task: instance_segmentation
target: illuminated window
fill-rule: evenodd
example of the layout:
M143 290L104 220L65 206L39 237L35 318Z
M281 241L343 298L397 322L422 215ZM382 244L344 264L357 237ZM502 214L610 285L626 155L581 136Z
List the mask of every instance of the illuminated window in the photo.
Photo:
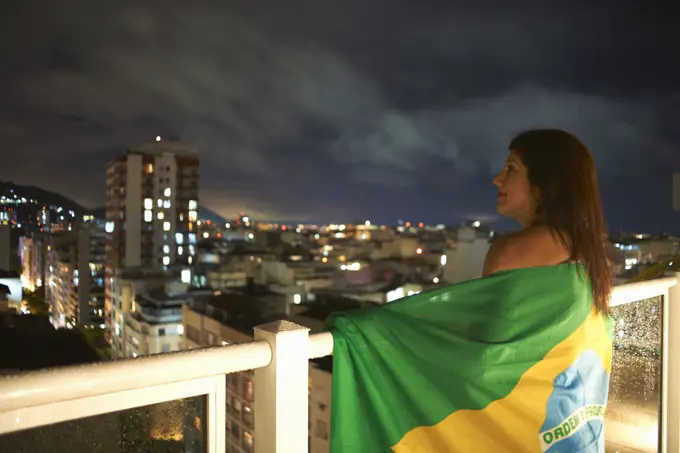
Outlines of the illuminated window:
M171 203L170 200L165 200L163 203L163 208L166 208L167 209L171 207Z
M178 255L180 255L180 257L183 253L183 247L179 246L177 250Z
M198 208L197 201L195 200L190 200L189 203L189 210L197 210Z
M160 220L164 219L164 212L160 211L162 212L158 212L157 218Z
M145 169L146 174L152 174L153 172L153 164L151 163L147 163Z
M188 218L190 222L196 222L197 220L197 212L196 210L192 210L188 212Z
M170 257L168 256L164 256L163 259L163 265L165 265L165 266L169 265L170 261Z
M144 209L145 209L149 210L153 208L153 200L150 198L145 198L144 201Z
M166 188L164 191L164 196L169 197L171 196L171 190L170 188Z
M161 208L163 207L163 201L162 199L158 199L157 202L158 207Z
M164 222L163 227L164 231L169 231L171 228L171 223L169 222Z
M183 213L179 213L179 221L182 222L184 221L184 215Z
M182 233L176 233L175 235L175 239L177 244L183 244L183 237Z
M144 221L147 222L152 222L153 216L152 211L148 210L145 210L144 213Z
M169 253L169 247L168 245L164 245L163 248L163 252L167 254Z

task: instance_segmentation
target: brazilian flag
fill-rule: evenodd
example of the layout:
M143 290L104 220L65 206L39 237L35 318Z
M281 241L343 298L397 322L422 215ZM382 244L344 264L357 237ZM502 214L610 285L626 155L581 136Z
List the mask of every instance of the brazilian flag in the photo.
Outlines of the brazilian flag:
M604 452L604 414L607 401L612 352L612 321L593 310L591 292L583 266L578 264L563 264L501 272L488 277L429 291L380 306L332 315L327 324L334 337L331 418L331 453L389 452L410 453L481 452Z

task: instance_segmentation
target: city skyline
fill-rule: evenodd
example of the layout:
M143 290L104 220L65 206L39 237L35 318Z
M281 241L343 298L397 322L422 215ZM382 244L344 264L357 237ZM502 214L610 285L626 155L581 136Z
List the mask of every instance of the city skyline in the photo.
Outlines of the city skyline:
M119 4L103 7L85 3L67 10L43 1L11 5L1 19L6 70L0 73L0 143L6 154L0 178L59 192L92 209L105 204L106 163L126 149L159 136L177 136L200 149L200 203L228 218L242 210L259 219L395 223L398 218L439 224L477 218L498 224L491 176L501 167L512 135L530 127L551 126L572 130L590 147L597 161L609 230L679 231L680 220L671 203L672 172L680 170L677 124L680 104L679 70L673 63L673 15L660 9L629 14L621 3L616 10L561 1L543 10L498 2L433 7L401 1L324 5L300 0L297 8L272 2L204 7L199 3L150 2L130 8Z

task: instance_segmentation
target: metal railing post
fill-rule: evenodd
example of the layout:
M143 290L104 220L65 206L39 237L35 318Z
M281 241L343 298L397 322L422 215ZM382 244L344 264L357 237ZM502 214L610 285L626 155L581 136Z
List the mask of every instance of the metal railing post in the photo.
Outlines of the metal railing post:
M663 326L667 329L663 336L666 341L664 355L666 362L662 365L664 370L665 384L662 406L666 409L662 416L664 422L660 433L666 438L661 441L662 453L680 453L680 272L675 274L679 282L674 286L670 287L664 308L667 315Z
M309 350L309 329L288 321L276 321L271 323L255 327L255 340L264 340L270 345L272 357L271 363L267 367L254 369L254 405L255 453L296 453L308 451Z

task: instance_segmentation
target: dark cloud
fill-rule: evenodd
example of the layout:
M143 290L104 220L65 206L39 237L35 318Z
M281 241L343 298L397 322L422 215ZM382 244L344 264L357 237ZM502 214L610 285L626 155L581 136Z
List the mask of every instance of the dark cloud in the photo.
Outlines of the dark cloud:
M159 134L178 135L201 148L201 202L227 215L243 209L257 217L330 220L420 218L435 222L473 216L493 217L494 192L488 180L504 159L510 137L523 129L545 125L573 130L591 147L599 165L609 215L617 225L656 228L676 218L670 210L670 172L680 168L676 127L680 102L677 82L680 71L673 63L673 20L670 12L642 11L631 17L620 3L616 12L581 2L553 2L549 8L505 2L475 2L475 6L378 0L371 2L241 2L241 6L203 2L81 2L66 9L53 2L16 2L0 19L0 51L4 61L0 76L0 147L13 157L2 164L0 177L57 189L91 206L103 204L105 163L126 147ZM631 216L629 210L636 205L644 215Z

